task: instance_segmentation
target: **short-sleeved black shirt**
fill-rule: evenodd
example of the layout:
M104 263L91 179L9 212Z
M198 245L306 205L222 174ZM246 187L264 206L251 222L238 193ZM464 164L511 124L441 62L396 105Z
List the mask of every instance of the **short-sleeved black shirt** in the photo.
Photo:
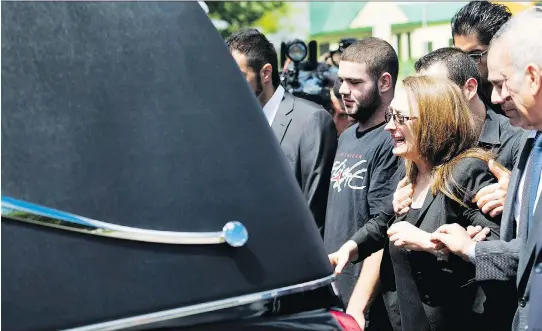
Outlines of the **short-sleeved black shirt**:
M358 132L358 124L354 125L343 132L339 139L338 147L333 166L328 197L324 241L328 253L335 252L360 228L373 216L379 213L384 203L389 201L403 172L397 171L402 160L392 154L393 140L390 134L384 130L384 123L362 132ZM346 303L348 301L359 273L360 265L353 266L349 265L343 271L337 282L341 296Z

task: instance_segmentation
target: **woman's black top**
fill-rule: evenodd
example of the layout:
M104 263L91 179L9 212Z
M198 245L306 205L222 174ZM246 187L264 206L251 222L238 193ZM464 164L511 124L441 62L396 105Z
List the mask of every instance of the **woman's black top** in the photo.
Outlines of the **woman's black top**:
M491 230L488 240L499 239L499 231L500 217L494 218L482 213L472 201L473 196L483 187L497 182L496 178L489 171L487 163L477 158L466 158L459 162L453 172L453 177L462 189L455 194L465 203L466 207L453 200L442 192L438 192L434 195L429 191L420 209L410 209L407 215L395 216L391 196L389 204L376 218L372 219L351 238L358 244L359 261L384 247L380 273L383 297L392 325L396 331L425 331L485 330L479 326L479 316L473 312L479 309L479 287L476 283L474 266L461 258L451 254L446 262L441 260L431 253L405 250L397 248L388 241L387 231L392 224L404 221L409 222L424 231L431 233L444 224L457 223L465 228L469 225L487 227Z
M420 331L430 330L426 315L422 304L419 299L419 295L415 281L412 277L404 277L404 275L413 275L409 263L409 252L404 248L399 248L389 241L389 254L393 266L396 282L402 285L397 287L397 307L394 307L399 313L401 320L401 325L404 330L414 330L414 328ZM405 221L414 224L420 212L420 209L410 208L406 217Z

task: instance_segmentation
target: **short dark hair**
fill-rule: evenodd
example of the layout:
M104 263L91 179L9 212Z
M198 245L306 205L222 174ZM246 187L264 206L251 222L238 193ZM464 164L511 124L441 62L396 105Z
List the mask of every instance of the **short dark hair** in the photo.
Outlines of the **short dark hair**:
M452 36L461 35L467 35L476 34L477 40L487 46L489 46L491 40L497 31L510 19L512 15L508 7L501 4L497 4L486 1L471 1L457 12L452 18L451 23Z
M387 42L381 39L373 37L368 37L355 42L345 49L341 56L341 61L361 63L366 65L370 75L377 81L383 73L388 72L392 78L392 86L395 87L397 80L399 68L399 64L397 54L391 45Z
M243 54L247 57L249 66L257 73L261 70L264 65L268 63L272 66L272 82L274 87L277 88L280 84L280 79L278 71L278 63L277 54L273 45L264 35L256 29L242 29L230 35L225 41L230 51L237 51Z
M480 87L481 75L474 60L460 49L448 47L438 49L427 54L415 62L415 68L416 72L427 69L433 65L441 62L446 68L448 72L448 78L461 87L471 78L475 78Z

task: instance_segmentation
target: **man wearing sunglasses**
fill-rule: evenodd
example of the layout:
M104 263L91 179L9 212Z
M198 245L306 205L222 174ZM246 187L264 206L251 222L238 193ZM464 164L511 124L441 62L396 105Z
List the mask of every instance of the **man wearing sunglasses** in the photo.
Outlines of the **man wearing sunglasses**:
M491 101L492 84L488 81L487 54L490 42L497 31L509 20L512 15L509 9L505 5L497 4L486 1L471 1L457 12L451 20L451 27L454 46L460 49L469 55L476 63L481 75L480 96L485 104L489 106L497 113L502 114L508 111L513 111L515 107L511 99L507 103L502 105L492 104Z

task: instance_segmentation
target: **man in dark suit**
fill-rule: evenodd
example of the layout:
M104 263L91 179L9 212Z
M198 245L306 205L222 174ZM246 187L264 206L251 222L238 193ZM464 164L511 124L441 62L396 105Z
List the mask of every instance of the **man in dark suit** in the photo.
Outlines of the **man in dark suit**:
M293 170L296 178L307 201L317 225L322 233L325 222L327 200L332 167L337 145L337 132L331 115L318 104L296 97L285 91L280 84L277 61L277 55L273 45L262 33L255 29L247 29L238 31L227 38L226 43L232 55L253 91L263 109L264 115L275 134L285 155Z
M502 27L491 42L488 58L489 79L494 86L492 97L493 103L502 103L511 97L518 109L507 114L512 125L532 130L526 140L520 157L513 170L504 207L501 224L501 241L473 242L463 229L457 225L443 226L433 235L434 239L441 241L454 253L473 263L476 267L476 280L517 281L517 309L512 326L512 330L540 330L542 326L536 314L529 316L529 308L540 311L540 307L530 307L530 298L541 297L540 288L540 278L533 275L540 275L540 247L537 243L542 226L541 174L542 167L542 57L540 35L542 35L542 7L535 7L516 15Z

